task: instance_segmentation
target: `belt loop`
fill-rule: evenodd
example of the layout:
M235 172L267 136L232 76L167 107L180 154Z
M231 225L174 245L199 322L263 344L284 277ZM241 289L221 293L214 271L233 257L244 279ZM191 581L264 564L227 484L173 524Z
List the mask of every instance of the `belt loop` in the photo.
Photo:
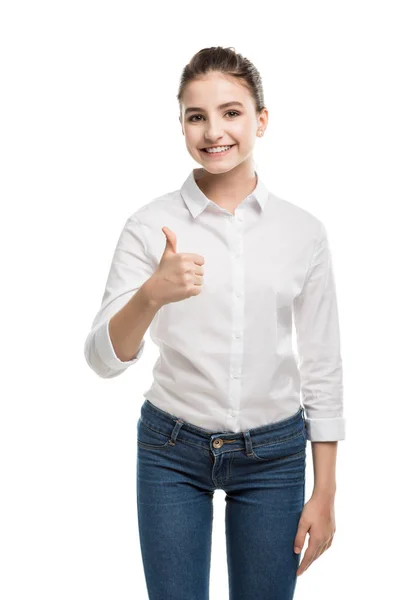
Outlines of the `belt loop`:
M243 433L244 438L245 442L245 452L246 456L251 456L254 454L253 452L251 439L250 432L249 430L245 430Z
M169 444L174 446L176 442L176 439L181 428L184 423L185 422L181 419L179 417L176 421L175 425L172 432L171 437L169 440Z

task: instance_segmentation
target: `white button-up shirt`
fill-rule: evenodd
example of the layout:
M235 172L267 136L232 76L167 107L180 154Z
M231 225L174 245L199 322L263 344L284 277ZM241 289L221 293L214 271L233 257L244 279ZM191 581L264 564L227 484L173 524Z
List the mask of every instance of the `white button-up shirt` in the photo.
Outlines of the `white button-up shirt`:
M199 169L193 169L180 189L161 196L141 207L129 217L120 235L114 254L101 304L85 342L86 363L102 378L111 378L119 375L140 359L146 342L143 338L135 357L125 363L116 356L109 335L109 321L156 270L165 248L166 239L161 227L169 227L177 235L177 252L199 253L205 258L203 284L199 295L164 305L157 312L149 328L151 340L159 347L159 357L153 368L153 383L142 395L159 408L196 425L214 431L238 432L290 417L303 405L308 439L312 441L333 441L345 439L345 420L343 414L342 366L337 302L331 255L325 227L320 220L304 209L277 196L267 189L256 171L257 186L238 206L233 214L206 197L195 182Z

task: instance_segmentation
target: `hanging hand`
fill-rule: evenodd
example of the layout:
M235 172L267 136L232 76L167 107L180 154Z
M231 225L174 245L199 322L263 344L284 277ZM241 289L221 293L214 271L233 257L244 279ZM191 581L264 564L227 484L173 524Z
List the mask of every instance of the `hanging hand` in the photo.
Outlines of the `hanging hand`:
M327 549L331 546L336 528L334 510L334 501L332 497L321 494L313 494L308 502L304 505L302 513L299 520L298 529L294 543L294 552L300 553L304 545L306 533L309 532L308 546L296 573L296 575L300 575Z

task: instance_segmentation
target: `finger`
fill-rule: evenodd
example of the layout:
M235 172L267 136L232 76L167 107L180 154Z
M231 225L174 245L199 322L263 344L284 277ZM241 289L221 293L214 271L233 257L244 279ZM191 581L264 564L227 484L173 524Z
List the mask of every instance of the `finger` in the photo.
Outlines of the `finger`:
M313 558L313 562L318 559L321 554L322 554L323 550L323 548L320 548L315 554Z
M315 543L310 542L307 549L306 553L304 555L303 560L299 566L298 571L300 575L301 574L308 569L308 568L314 561L317 553L318 553L320 546L316 546Z
M296 575L301 575L308 567L311 563L316 551L316 548L310 545L308 545L307 549L299 566L297 570Z
M311 561L309 563L305 568L304 571L308 569L310 565L318 559L320 555L324 552L326 545L326 543L317 547L317 548L313 556Z
M320 554L320 550L317 550L315 554L313 555L312 559L308 565L307 566L305 570L307 570L311 565L313 563L316 561Z
M318 559L321 555L322 554L326 551L330 544L330 543L329 539L326 543L321 546L319 550L314 559L314 560Z
M300 521L298 525L298 529L295 537L294 544L295 553L296 552L296 548L298 548L300 553L304 545L306 536L310 526Z
M185 255L186 257L191 259L194 263L194 264L202 266L205 262L205 260L203 256L195 253L185 253Z
M316 559L316 555L314 552L314 554L311 558L308 563L305 567L303 572L305 572L311 565L315 560Z
M203 285L203 276L197 275L195 275L194 278L194 285Z

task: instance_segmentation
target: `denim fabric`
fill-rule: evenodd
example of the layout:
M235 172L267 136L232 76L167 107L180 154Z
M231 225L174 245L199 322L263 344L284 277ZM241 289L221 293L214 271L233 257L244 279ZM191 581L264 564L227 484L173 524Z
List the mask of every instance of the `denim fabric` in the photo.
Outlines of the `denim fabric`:
M229 581L229 600L291 600L294 596L300 557L294 551L294 541L305 497L306 431L303 406L289 418L236 433L203 429L160 409L146 399L143 403L137 425L137 511L141 552L149 600L209 600L209 588L213 511L213 494L216 489L224 489L226 502L225 523L227 562Z

